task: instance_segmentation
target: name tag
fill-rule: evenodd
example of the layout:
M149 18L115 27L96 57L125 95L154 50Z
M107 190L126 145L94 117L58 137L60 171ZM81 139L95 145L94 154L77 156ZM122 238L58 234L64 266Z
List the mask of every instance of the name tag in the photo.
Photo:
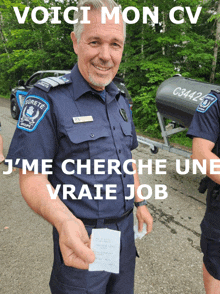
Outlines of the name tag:
M76 123L93 122L91 121L93 121L93 117L91 116L83 116L79 117L73 117L73 122Z

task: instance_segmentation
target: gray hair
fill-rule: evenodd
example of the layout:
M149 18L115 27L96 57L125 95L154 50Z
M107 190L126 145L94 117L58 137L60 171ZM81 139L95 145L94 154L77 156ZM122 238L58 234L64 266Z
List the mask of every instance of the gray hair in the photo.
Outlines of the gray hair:
M79 0L78 5L77 4L78 11L75 11L74 14L74 19L78 19L78 21L75 25L74 23L74 30L77 41L79 43L83 29L83 24L79 22L83 19L83 10L79 9L81 8L79 7L88 6L92 9L97 10L101 10L101 7L105 6L106 7L107 7L112 11L114 7L118 7L120 8L120 12L122 15L121 6L116 3L115 1L111 0ZM126 35L126 24L123 20L124 37L124 41L125 41Z

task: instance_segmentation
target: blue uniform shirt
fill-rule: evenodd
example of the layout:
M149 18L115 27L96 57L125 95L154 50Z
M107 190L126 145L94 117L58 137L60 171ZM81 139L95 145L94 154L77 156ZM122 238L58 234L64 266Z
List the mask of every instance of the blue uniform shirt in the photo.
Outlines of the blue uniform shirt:
M219 140L220 130L220 94L214 91L213 90L210 94L206 95L202 102L200 103L195 112L194 116L187 134L190 138L196 137L203 138L215 143ZM220 239L220 202L208 194L210 194L208 191L207 200L207 207L206 211L205 216L201 224L201 228L204 235L209 238L214 239Z
M97 218L118 217L133 207L133 200L125 200L125 196L130 196L130 189L128 185L133 184L133 175L124 172L122 168L124 161L132 158L131 152L138 144L129 106L128 101L113 83L109 84L106 88L105 101L89 85L81 75L76 64L71 73L59 79L59 87L54 81L42 80L35 84L27 95L9 151L7 159L13 159L14 166L22 168L21 160L26 158L30 163L35 159L39 159L39 172L41 172L41 159L53 159L52 175L47 176L53 187L61 184L59 195L60 199L64 202L77 217L90 218ZM101 192L102 200L93 200L84 197L80 200L74 200L69 196L63 201L63 188L65 184L75 186L74 194L77 198L83 185L87 185L93 198L98 194L94 185L103 185ZM108 175L108 161L112 158L120 161L121 175L114 172ZM117 200L106 200L106 185L116 185L116 192L111 195L116 196ZM94 173L94 162L98 159L105 160L103 174ZM72 159L76 162L67 164L67 170L76 172L72 175L66 175L61 169L62 162L67 159ZM82 168L80 173L77 173L77 165L86 163L89 158L91 162L91 174L86 174L86 169ZM94 121L76 123L77 118L91 116ZM121 109L125 110L128 119L126 120L121 113ZM15 165L16 158L21 159L19 164ZM130 163L127 168L132 172L132 164Z
M219 136L220 129L219 125L220 111L220 96L214 91L207 95L206 95L202 102L200 103L195 112L194 116L187 134L190 137L197 137L209 140L210 141L216 143L217 140Z

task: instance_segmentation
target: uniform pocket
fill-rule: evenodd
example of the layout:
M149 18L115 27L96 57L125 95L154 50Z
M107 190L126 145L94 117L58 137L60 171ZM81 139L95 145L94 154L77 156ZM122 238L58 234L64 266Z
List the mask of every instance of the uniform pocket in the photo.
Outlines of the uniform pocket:
M122 121L124 122L120 122L120 127L121 125L122 132L124 136L124 140L123 140L127 147L130 148L131 148L132 140L132 131L131 124L132 123L128 122Z
M54 294L86 294L88 293L87 290L76 286L72 286L64 284L56 279L55 277L52 277L50 283L51 293Z
M94 125L86 124L88 123L83 123L81 124L77 124L73 125L73 127L67 129L67 133L71 141L75 144L77 144L90 141L94 141L99 139L103 137L107 137L109 136L108 132L105 128L95 127Z
M132 136L131 122L130 124L130 122L126 122L122 121L124 122L120 122L121 128L123 132L124 135L127 136Z
M73 152L80 152L81 155L84 151L90 151L91 147L98 142L100 142L100 140L104 139L109 136L108 130L106 128L96 127L98 126L91 124L93 123L83 123L79 124L73 124L70 128L66 128L67 135L70 141L70 147Z

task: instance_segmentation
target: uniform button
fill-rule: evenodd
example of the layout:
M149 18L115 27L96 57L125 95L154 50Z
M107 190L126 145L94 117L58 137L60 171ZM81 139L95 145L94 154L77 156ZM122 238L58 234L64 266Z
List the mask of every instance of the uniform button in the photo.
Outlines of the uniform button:
M92 139L95 135L91 133L90 136Z
M119 153L121 153L121 150L119 148Z
M126 176L126 174L124 174L124 179Z
M115 126L113 126L113 130L115 130Z

